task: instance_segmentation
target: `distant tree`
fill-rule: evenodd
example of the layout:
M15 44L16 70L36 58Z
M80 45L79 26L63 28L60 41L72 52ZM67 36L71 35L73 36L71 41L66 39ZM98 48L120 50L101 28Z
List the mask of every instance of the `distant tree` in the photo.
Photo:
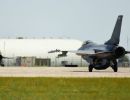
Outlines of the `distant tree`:
M119 59L119 62L129 62L130 60L128 56L126 55L122 57Z
M124 56L118 60L118 62L121 66L128 67L130 62L130 61L129 57L125 55L126 56Z

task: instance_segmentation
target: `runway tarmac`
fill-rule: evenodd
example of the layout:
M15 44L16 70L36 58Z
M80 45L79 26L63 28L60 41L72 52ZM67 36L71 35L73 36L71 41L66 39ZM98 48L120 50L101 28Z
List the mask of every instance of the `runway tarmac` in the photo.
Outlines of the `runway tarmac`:
M109 68L105 70L93 70L93 72L88 72L88 68L86 67L0 67L0 77L130 77L130 68L126 68L120 67L118 70L118 72L112 72L114 71L110 68Z

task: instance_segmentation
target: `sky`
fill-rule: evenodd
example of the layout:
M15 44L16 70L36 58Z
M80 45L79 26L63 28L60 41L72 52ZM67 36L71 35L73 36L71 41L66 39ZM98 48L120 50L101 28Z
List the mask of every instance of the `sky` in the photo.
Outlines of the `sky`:
M77 39L83 41L87 40L91 40L100 44L105 42L106 41L110 38L118 15L124 15L123 21L122 25L121 38L120 44L130 50L130 48L127 44L127 36L129 41L130 41L130 27L129 29L130 23L130 0L0 0L0 36L1 38L5 37L8 38L13 37L13 38L22 36L25 37L37 37L44 38L42 37L50 38L48 37L57 38L68 38Z

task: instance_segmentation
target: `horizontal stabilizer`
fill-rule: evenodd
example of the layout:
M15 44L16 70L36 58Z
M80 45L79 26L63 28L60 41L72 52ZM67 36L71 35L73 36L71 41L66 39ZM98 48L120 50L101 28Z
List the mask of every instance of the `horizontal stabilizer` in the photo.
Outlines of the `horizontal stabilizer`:
M130 51L126 51L126 54L130 54Z

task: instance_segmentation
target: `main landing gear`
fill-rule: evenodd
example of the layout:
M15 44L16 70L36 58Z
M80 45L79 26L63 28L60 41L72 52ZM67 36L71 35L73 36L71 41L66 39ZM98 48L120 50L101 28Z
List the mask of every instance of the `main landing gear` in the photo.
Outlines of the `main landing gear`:
M112 61L113 64L111 66L114 72L117 72L118 70L117 61L115 60Z
M110 63L108 64L103 65L99 67L95 66L93 65L95 64L90 64L88 67L89 72L92 72L93 68L98 69L99 70L108 68L110 65L115 73L116 72L118 71L117 61L116 60L112 60L111 65Z
M88 67L89 72L92 72L93 68L93 65L90 64Z

